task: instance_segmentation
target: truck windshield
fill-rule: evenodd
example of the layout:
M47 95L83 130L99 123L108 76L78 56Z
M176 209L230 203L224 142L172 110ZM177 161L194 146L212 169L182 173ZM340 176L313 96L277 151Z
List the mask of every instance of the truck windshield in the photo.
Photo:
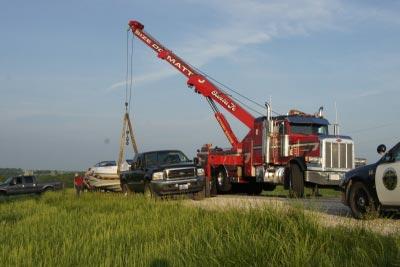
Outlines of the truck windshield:
M164 152L159 152L158 155L158 161L161 165L166 164L171 164L185 162L191 161L181 152L179 151L166 151Z
M306 124L292 124L290 125L291 129L291 133L295 134L312 135L316 135L314 134L321 135L328 135L328 126L326 125Z
M13 178L14 177L8 177L8 178L0 182L2 184L9 184Z

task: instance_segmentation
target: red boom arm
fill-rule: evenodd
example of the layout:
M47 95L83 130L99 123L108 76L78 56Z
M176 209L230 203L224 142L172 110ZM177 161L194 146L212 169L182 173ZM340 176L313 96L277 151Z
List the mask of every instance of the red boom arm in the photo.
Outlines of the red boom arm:
M139 21L130 21L129 25L134 35L138 37L142 41L157 53L158 57L165 60L188 78L187 84L191 87L194 86L197 91L207 98L214 100L249 128L252 129L254 125L254 117L234 101L206 78L177 56L175 54L164 47L153 37L144 31L144 27ZM215 111L215 115L217 120L221 126L229 141L234 147L238 147L239 143L229 124L221 112Z

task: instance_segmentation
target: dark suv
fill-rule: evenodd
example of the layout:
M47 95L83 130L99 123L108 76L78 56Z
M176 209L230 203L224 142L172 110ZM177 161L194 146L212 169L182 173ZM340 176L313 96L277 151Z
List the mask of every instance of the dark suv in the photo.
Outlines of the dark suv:
M156 197L165 195L178 194L193 194L194 198L198 199L204 197L205 191L205 182L204 169L196 166L194 162L190 160L180 150L163 150L161 151L154 151L137 154L133 162L129 171L122 172L120 176L121 187L123 192L127 194L131 192L141 192L148 196Z

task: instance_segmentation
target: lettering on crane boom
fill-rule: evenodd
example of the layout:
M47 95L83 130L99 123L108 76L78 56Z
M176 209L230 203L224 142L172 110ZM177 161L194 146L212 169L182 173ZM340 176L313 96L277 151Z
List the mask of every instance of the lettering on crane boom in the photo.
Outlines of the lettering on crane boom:
M170 55L168 55L166 59L168 61L177 68L183 73L187 75L189 77L193 75L193 72L186 67L185 64L184 64L177 59L173 57ZM142 32L138 29L136 29L135 32L136 35L151 47L157 52L159 53L161 52L165 50L158 45L158 44L153 41Z
M218 92L214 90L210 93L216 98L229 109L233 111L236 111L236 105L222 96L221 95L220 96Z
M182 72L185 73L187 73L187 76L189 76L193 75L193 72L186 68L184 64L181 63L174 58L169 55L168 55L166 59L177 68Z

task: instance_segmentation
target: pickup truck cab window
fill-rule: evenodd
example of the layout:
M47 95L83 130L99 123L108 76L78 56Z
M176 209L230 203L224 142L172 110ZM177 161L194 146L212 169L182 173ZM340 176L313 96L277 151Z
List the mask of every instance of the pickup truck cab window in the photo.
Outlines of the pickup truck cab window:
M157 165L157 152L153 152L149 153L146 153L145 156L145 167L148 168L153 167Z
M12 185L22 184L22 177L14 177L12 181L11 182Z
M25 176L24 179L26 184L32 184L33 182L33 177L31 176Z
M141 155L139 156L135 159L133 166L133 169L142 169L143 167L143 156Z

